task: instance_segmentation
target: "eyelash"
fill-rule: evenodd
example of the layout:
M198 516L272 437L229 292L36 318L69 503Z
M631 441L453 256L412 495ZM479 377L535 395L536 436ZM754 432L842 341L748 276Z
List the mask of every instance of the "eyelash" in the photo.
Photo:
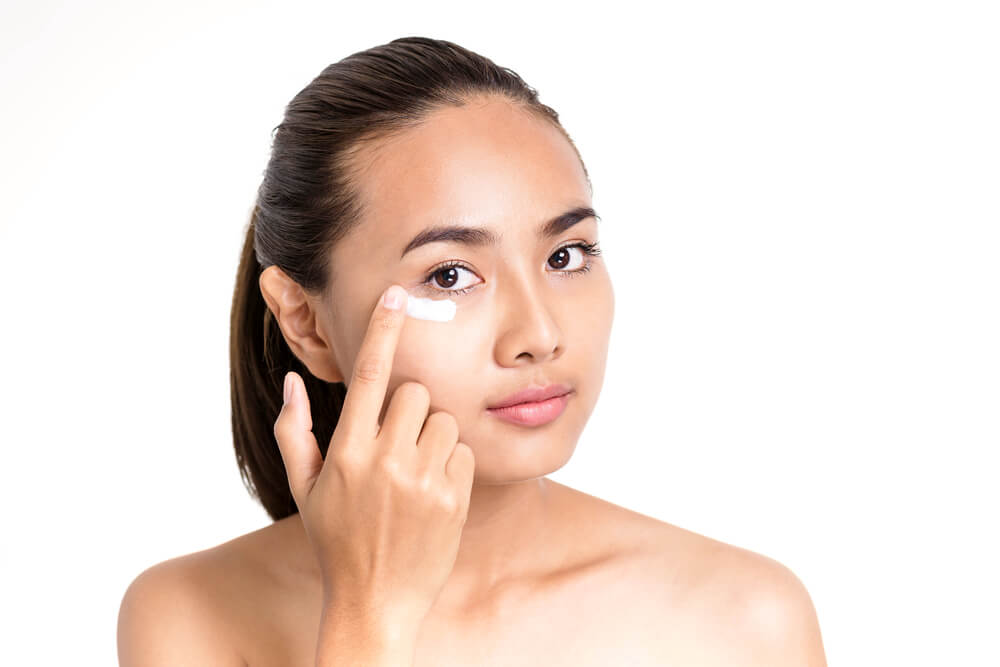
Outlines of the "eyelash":
M457 267L472 271L460 261L451 261L435 268L430 271L422 284L432 290L452 295L462 295L474 289L476 285L457 290L442 289L431 284L433 279L437 273L452 268ZM602 252L598 243L575 242L556 249L551 256L564 249L575 247L579 247L586 256L599 256ZM582 267L574 270L556 272L569 277L575 277L591 270L593 261L588 259Z

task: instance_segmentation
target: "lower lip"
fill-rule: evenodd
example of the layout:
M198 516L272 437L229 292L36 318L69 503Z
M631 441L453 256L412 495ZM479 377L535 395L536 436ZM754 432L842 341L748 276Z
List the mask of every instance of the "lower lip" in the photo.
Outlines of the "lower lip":
M501 408L488 408L488 412L507 422L528 426L539 426L553 421L563 412L572 392L559 396L543 401L519 404Z

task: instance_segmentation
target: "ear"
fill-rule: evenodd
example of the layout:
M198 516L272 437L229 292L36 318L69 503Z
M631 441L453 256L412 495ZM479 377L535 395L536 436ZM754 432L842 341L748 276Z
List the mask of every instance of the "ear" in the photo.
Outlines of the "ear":
M305 365L312 375L327 382L344 382L343 375L337 367L334 352L319 325L314 300L292 279L277 266L273 264L262 272L259 283L262 295L287 344L295 356Z

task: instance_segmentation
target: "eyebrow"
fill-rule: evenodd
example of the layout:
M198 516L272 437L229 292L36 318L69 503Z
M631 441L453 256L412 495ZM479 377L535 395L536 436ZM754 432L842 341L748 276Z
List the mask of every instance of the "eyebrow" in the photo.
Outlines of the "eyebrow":
M441 225L425 229L416 235L405 247L400 257L423 245L436 242L449 242L478 247L499 245L500 236L488 228L453 225ZM575 207L544 223L538 228L538 237L544 239L555 237L579 222L592 217L600 221L600 216L590 207Z

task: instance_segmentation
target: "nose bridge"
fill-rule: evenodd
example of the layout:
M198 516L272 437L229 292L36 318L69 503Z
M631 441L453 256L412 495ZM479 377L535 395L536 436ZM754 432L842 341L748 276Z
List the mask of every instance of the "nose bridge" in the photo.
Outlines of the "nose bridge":
M544 276L540 277L528 268L507 264L507 269L500 279L503 304L497 347L498 360L502 365L517 363L526 352L536 361L543 360L558 352L561 346L561 333L551 308L551 296L548 292Z

